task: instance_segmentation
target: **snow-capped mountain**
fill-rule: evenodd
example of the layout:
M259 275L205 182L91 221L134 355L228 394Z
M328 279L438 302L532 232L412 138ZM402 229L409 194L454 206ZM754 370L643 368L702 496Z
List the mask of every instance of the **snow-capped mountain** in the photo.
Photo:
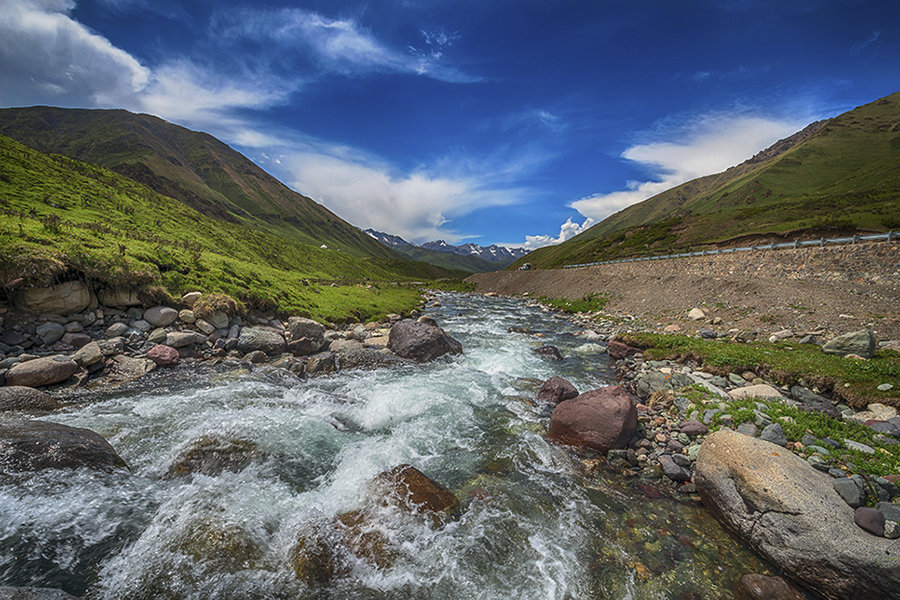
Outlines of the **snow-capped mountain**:
M402 238L394 235L388 234L371 229L367 229L363 232L386 245L396 248L400 248L410 246L414 246Z
M424 248L437 251L451 253L466 256L476 256L482 259L494 262L511 262L518 259L528 253L524 248L516 248L510 249L502 246L492 245L486 247L473 243L466 243L458 246L449 244L442 240L438 240L420 245Z
M492 245L485 247L472 243L468 243L457 246L450 244L443 240L432 241L421 245L413 244L400 237L371 229L366 229L365 233L377 240L414 260L420 260L443 266L475 272L489 271L504 267L526 254L526 250L522 248L510 249L502 246Z

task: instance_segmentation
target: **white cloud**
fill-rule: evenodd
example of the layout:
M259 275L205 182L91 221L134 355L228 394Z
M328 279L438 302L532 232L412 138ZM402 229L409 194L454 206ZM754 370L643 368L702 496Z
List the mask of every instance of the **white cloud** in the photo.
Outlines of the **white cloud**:
M519 245L527 250L533 250L545 246L558 244L568 240L584 231L594 224L594 220L588 217L580 224L573 222L570 217L566 222L561 225L559 235L555 238L549 235L525 235L526 239L525 243Z
M69 16L75 2L67 0L5 0L0 15L0 103L7 105L23 105L37 103L52 103L82 106L112 106L145 88L150 79L151 72L128 53L114 46L105 38L92 32Z
M677 141L662 141L631 146L621 156L647 168L656 175L655 179L640 182L634 181L627 182L626 189L594 194L572 202L569 206L598 222L620 210L690 180L722 171L745 160L779 139L788 136L802 127L805 121L783 120L742 115L715 114L702 116L678 131L664 133L675 137Z

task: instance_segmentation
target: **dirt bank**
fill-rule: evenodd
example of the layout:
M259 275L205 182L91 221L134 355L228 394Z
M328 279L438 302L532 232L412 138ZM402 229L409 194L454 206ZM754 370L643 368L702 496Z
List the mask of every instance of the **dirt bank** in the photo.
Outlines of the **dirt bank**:
M709 326L709 321L692 322L685 317L691 308L702 307L710 319L720 317L723 328L757 329L768 331L790 329L796 332L821 331L828 333L842 333L867 327L873 330L879 340L900 340L900 243L883 243L841 247L772 251L636 263L625 263L575 269L494 272L473 275L466 280L476 283L480 292L578 299L592 293L603 292L609 294L607 312L637 316L653 324L679 324L687 331Z

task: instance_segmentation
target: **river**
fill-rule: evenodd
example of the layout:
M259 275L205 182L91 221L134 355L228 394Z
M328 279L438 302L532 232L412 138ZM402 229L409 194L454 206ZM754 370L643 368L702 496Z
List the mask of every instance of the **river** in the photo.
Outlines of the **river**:
M730 538L700 505L687 498L650 498L633 480L614 473L585 474L580 457L544 439L551 408L533 402L540 381L557 374L569 379L581 391L616 383L606 356L580 336L573 325L518 300L446 294L429 314L464 345L464 354L423 365L348 372L303 381L269 367L250 372L195 370L192 379L155 377L154 386L124 390L43 418L93 430L106 437L130 466L132 472L46 471L0 486L0 584L62 588L71 593L97 599L261 599L265 598L386 599L731 599L739 576L746 572L766 572L766 567ZM340 512L371 508L392 548L391 565L380 568L352 554L332 580L311 586L297 580L289 564L298 539L325 530ZM406 462L452 490L462 503L459 513L445 523L419 518L377 503L368 484L379 473ZM194 441L209 434L252 442L259 449L255 459L241 471L166 477L171 464ZM548 363L531 351L542 343L558 346L566 360ZM508 331L512 326L545 333L543 338Z

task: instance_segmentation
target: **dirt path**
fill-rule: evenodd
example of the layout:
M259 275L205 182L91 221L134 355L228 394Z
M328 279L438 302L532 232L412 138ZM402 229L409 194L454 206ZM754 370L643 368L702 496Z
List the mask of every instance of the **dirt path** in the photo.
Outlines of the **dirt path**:
M706 259L680 259L647 263L630 263L575 269L494 272L474 275L466 279L476 283L480 292L577 299L598 291L610 294L606 312L636 316L652 325L678 324L686 332L709 326L716 316L722 320L715 329L735 328L768 332L789 329L797 333L818 331L830 335L869 327L879 340L900 340L900 277L896 276L897 245L884 244L865 271L861 271L858 249L852 267L835 264L814 273L808 268L814 261L807 259L796 270L788 264L791 257L779 252L771 252L761 260L770 264L748 270L746 264ZM688 310L701 307L708 315L708 320L695 322L687 319Z

